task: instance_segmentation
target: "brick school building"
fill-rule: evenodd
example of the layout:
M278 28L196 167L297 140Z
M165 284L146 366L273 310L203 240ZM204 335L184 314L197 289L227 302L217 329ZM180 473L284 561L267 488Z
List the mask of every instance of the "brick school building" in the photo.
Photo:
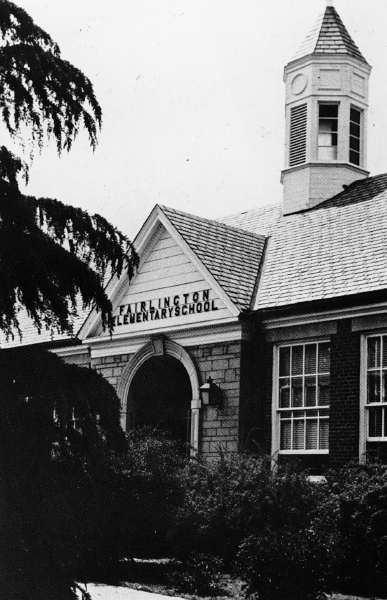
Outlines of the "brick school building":
M111 279L106 290L114 306L115 328L112 336L103 330L96 312L78 318L76 338L51 340L47 334L38 335L27 325L22 342L44 344L68 361L96 369L114 385L121 400L123 429L147 425L166 429L177 439L188 441L193 451L207 456L253 449L278 456L280 461L298 458L316 474L328 466L339 466L350 460L360 460L370 449L384 455L387 444L387 175L369 177L366 164L369 65L351 37L330 1L296 56L285 66L286 149L282 174L283 202L212 221L159 205L154 208L134 241L142 262L130 283L125 276Z

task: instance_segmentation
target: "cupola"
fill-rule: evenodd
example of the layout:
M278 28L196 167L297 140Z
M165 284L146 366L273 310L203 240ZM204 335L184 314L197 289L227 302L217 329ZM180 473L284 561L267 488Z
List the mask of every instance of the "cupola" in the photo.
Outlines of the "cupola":
M285 166L281 178L284 188L283 214L288 214L301 211L312 207L342 191L344 186L368 176L366 157L366 147L369 77L371 68L350 36L333 5L331 0L326 0L327 5L325 10L295 56L285 67L284 76L286 87L286 127Z

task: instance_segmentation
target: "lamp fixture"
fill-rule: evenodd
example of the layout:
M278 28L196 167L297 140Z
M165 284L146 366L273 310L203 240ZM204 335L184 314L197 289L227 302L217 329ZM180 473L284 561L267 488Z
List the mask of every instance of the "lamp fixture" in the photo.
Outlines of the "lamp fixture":
M205 383L199 388L201 395L203 405L207 406L218 407L221 405L223 397L223 393L221 388L216 384L213 381L211 377L209 377L206 383Z

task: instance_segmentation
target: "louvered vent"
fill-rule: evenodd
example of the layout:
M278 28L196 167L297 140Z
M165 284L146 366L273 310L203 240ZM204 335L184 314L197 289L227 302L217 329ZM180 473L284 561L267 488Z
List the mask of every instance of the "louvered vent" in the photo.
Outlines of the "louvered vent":
M294 166L302 164L306 162L307 123L307 103L299 106L291 108L290 129L290 143L289 166Z

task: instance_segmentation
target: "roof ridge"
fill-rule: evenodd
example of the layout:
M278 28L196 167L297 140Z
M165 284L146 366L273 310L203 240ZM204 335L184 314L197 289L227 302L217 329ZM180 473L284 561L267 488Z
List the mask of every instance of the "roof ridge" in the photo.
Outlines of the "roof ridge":
M219 217L219 219L230 218L242 215L246 215L250 213L253 213L258 211L262 211L268 209L276 209L274 208L282 207L282 202L276 202L274 203L268 203L262 206L260 206L236 213L228 214L221 217Z
M343 185L343 190L313 207L312 207L300 212L304 213L314 211L321 209L327 208L341 200L346 204L351 204L356 202L368 200L384 190L378 190L377 185L385 182L387 186L387 173L381 173L383 174L374 175L370 177L361 178L354 181L348 185ZM353 192L357 195L351 199L351 197L347 195ZM362 188L365 188L366 195L365 193L362 197Z
M169 211L179 215L183 215L202 222L207 223L224 228L230 231L232 231L259 239L266 238L265 234L260 234L249 231L244 229L229 225L215 219L209 219L181 211L177 209L163 205L158 204L159 208L165 213Z

